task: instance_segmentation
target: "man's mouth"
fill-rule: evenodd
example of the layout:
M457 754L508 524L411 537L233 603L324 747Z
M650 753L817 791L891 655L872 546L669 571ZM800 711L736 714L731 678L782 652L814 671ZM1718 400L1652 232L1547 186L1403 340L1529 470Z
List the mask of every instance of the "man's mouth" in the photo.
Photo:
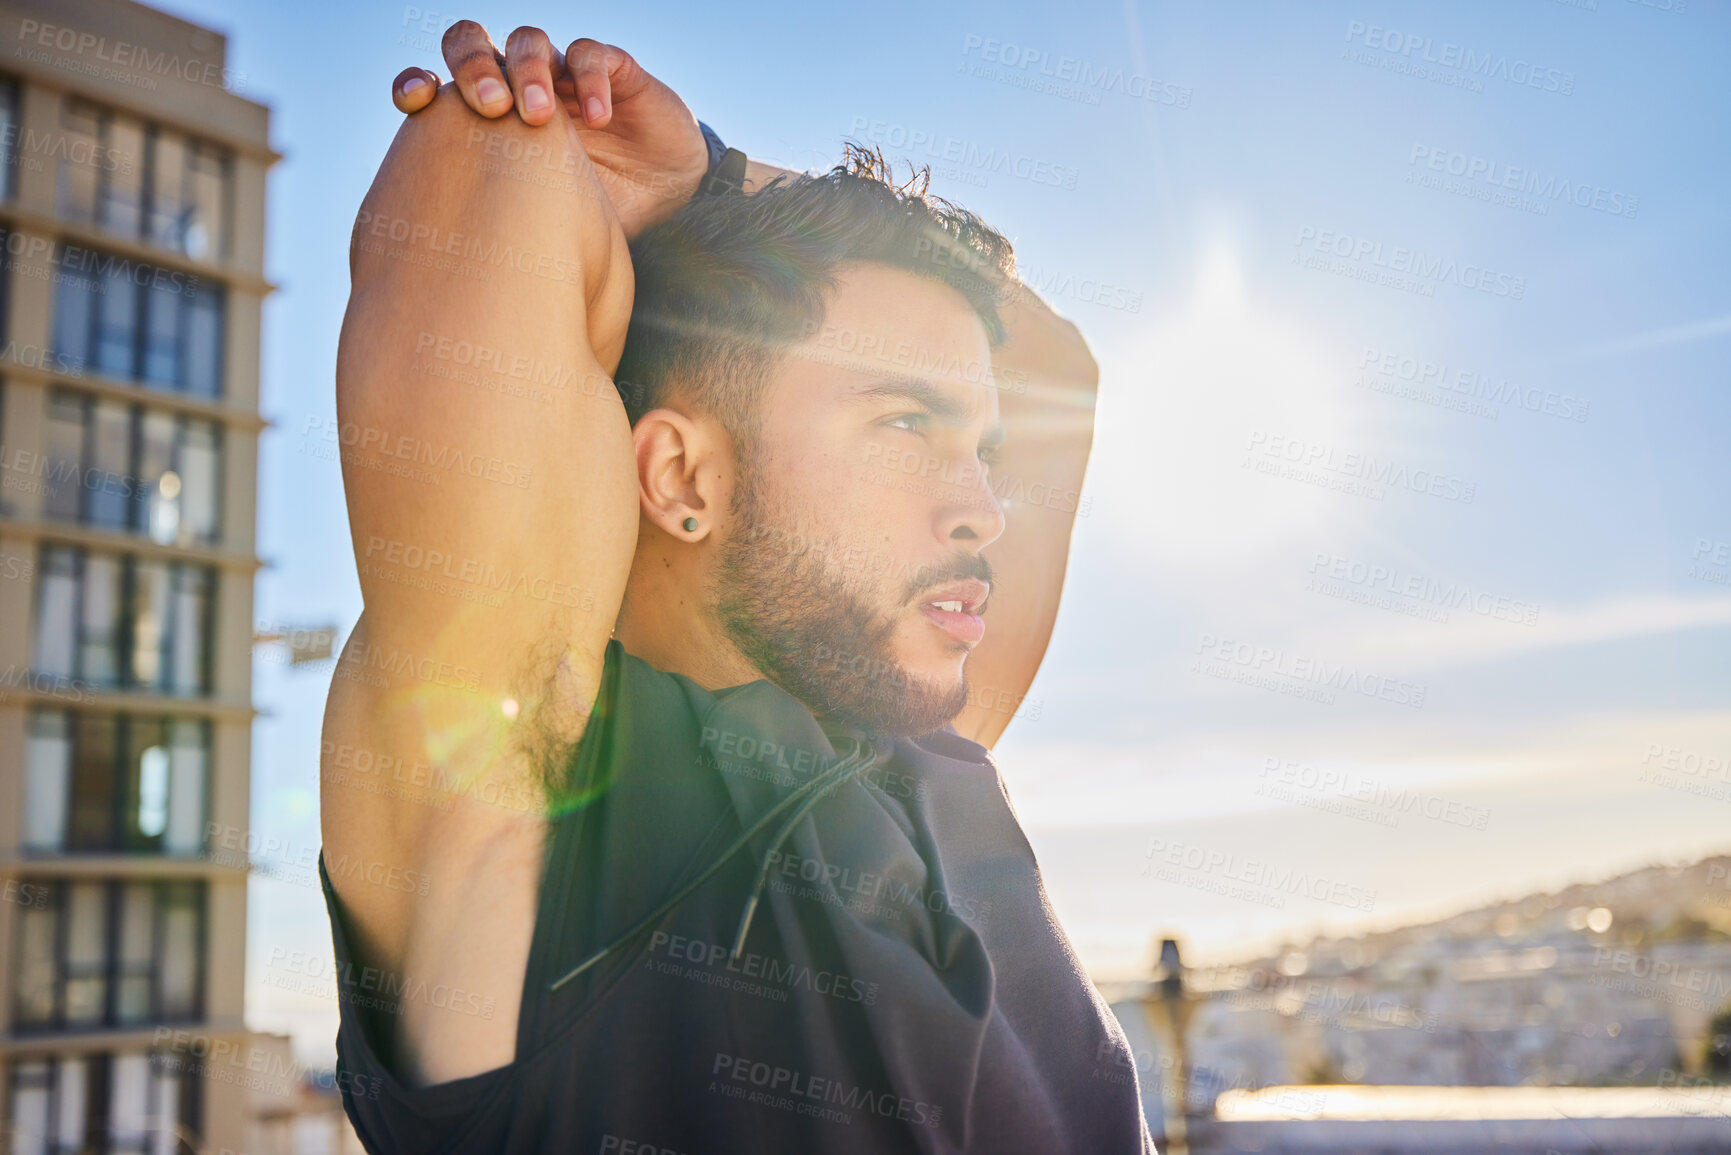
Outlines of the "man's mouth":
M985 628L982 613L990 588L987 584L976 579L968 579L940 587L920 603L921 612L939 629L957 641L969 646L976 644L982 639Z

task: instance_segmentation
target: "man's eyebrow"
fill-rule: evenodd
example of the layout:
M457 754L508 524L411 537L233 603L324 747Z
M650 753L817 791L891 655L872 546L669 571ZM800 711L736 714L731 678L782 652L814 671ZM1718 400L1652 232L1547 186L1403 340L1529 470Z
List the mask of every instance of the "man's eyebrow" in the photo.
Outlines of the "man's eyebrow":
M920 378L890 378L879 380L852 392L847 399L856 403L887 399L900 399L923 407L942 423L954 426L966 425L971 417L970 412L945 391ZM1002 423L996 423L982 433L981 446L993 450L1005 441L1005 431Z
M946 424L965 424L972 416L969 410L944 391L924 380L917 378L892 378L879 380L855 390L849 396L849 401L866 402L887 399L899 399L908 401L923 407L935 417Z

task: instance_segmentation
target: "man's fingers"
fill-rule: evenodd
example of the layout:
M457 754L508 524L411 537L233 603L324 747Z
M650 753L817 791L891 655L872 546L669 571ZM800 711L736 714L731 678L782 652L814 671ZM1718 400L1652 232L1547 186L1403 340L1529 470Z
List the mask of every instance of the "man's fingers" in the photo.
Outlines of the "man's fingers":
M438 75L417 67L411 67L400 73L394 81L392 87L393 104L402 112L410 114L418 111L431 103L441 82Z
M634 69L635 65L622 49L587 38L583 38L573 42L566 51L566 64L574 78L576 93L586 128L603 128L611 120L614 98L613 74L629 63Z
M511 90L515 95L517 108L524 121L532 125L544 124L552 117L554 105L554 76L565 71L564 59L556 53L549 39L541 29L533 27L518 27L508 38L506 49L507 72Z
M513 101L501 67L503 60L484 28L474 21L464 20L452 25L443 36L443 54L466 104L485 117L498 117L511 109Z

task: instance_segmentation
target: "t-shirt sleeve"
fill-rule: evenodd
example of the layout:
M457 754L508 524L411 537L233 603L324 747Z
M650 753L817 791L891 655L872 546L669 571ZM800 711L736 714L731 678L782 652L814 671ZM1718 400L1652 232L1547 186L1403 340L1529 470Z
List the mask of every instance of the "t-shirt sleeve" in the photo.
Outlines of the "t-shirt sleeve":
M321 853L318 864L320 883L331 924L339 1016L336 1081L351 1122L368 1150L435 1150L448 1139L454 1127L466 1126L499 1099L510 1079L511 1065L418 1090L404 1087L393 1074L394 1017L414 991L388 971L363 964L354 958L341 902L332 885Z

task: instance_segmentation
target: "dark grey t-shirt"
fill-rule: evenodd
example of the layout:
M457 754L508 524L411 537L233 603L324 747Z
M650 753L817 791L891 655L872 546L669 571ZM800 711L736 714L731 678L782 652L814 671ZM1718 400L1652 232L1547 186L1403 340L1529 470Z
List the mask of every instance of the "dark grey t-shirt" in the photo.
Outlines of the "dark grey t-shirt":
M734 1153L956 1152L1121 1155L1152 1154L1125 1036L1081 968L1050 907L1032 854L985 749L946 730L919 739L871 740L819 722L797 701L766 680L715 692L649 666L610 642L595 713L568 766L567 794L552 825L512 1064L430 1088L406 1089L391 1075L389 1005L350 953L340 905L321 866L340 979L339 1077L350 1118L370 1151L730 1155ZM760 894L740 952L731 949L753 893ZM607 946L611 952L555 990L553 983ZM645 927L643 920L695 882L688 895ZM482 1013L467 999L449 1013Z

